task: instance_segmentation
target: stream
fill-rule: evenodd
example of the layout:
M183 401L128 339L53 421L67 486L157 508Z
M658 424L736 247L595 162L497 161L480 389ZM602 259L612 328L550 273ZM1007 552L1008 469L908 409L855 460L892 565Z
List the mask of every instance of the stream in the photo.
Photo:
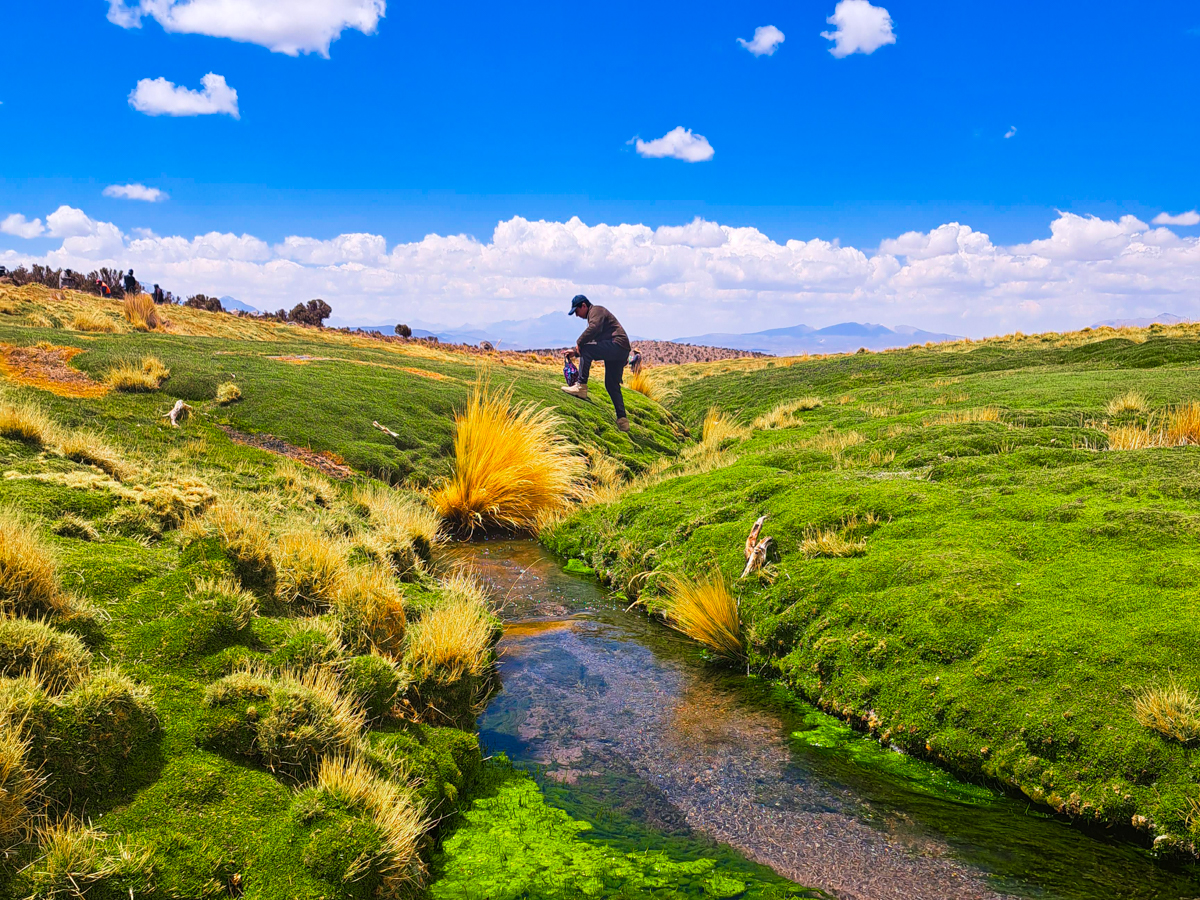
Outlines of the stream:
M784 878L843 900L987 900L1010 897L1056 900L1177 900L1200 897L1200 873L1161 866L1139 847L1086 832L986 788L959 782L939 769L886 749L768 683L707 664L695 645L644 615L626 611L592 578L571 574L551 555L531 541L500 540L455 546L447 555L472 567L502 599L501 688L478 721L485 752L501 753L535 774L549 802L594 825L590 838L621 846L669 844L693 855L713 855L721 865L763 865Z

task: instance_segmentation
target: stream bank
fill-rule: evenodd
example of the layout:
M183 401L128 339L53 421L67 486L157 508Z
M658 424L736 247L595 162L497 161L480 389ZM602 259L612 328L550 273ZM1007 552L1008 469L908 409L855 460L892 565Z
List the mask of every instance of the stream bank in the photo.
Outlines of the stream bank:
M471 836L540 802L592 827L576 831L578 839L615 855L659 850L675 861L714 860L709 873L727 874L752 894L782 889L771 873L844 900L1028 897L1067 900L1200 898L1200 878L1160 866L1140 847L1096 838L987 789L957 781L941 770L884 748L769 684L706 665L695 646L646 617L628 614L592 579L566 573L557 559L532 542L504 540L454 546L449 555L473 566L503 599L502 688L479 720L481 740L491 753L502 753L537 782L541 793L491 791L514 806L471 819L448 842L443 876L456 884ZM714 887L702 877L676 895L713 896ZM599 896L631 895L624 886L593 884ZM528 896L567 896L547 880ZM531 829L521 844L528 848L539 840Z

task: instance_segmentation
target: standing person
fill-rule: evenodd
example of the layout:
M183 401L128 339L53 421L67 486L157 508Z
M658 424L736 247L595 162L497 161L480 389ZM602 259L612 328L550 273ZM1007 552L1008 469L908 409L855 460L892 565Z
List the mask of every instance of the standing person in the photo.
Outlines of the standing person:
M587 320L587 326L576 342L576 347L565 352L565 356L580 356L579 379L576 385L561 388L568 394L586 400L588 396L587 385L592 360L602 360L605 365L605 387L613 402L617 418L616 424L619 431L628 432L630 428L621 391L622 375L630 354L631 346L627 334L614 315L604 307L593 305L584 295L577 295L571 300L570 314Z
M124 293L132 295L140 292L140 287L134 275L134 270L130 269L124 277Z

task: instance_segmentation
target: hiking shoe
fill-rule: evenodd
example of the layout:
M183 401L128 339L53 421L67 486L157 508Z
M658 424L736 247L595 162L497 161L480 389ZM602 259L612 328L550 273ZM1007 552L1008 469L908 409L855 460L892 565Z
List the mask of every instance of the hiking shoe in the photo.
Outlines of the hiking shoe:
M583 400L588 400L587 384L583 383L578 383L571 386L562 386L561 388L565 393Z
M619 417L616 421L616 425L619 431L625 433L630 432L630 425L627 417Z

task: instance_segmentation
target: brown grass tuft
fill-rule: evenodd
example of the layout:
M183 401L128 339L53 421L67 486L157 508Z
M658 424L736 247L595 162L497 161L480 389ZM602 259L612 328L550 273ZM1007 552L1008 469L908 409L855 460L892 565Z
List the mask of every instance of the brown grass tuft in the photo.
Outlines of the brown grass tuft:
M751 424L752 429L767 430L789 428L803 425L803 421L796 413L813 409L823 405L819 397L804 397L794 400L782 402L768 412L757 417Z
M71 323L73 329L86 332L103 333L115 333L119 330L117 324L109 316L94 310L83 309L75 313Z
M420 497L395 490L375 481L356 489L353 500L367 515L371 523L373 543L382 558L400 576L431 558L432 548L444 541L442 519Z
M140 293L135 295L128 295L124 298L123 307L123 315L137 331L149 331L162 328L165 324L154 301L149 295Z
M38 802L42 781L26 763L30 742L20 736L17 728L6 722L0 724L0 855L4 855L18 846L32 840L33 809Z
M1196 693L1172 680L1165 686L1148 687L1134 702L1134 714L1139 724L1174 740L1187 744L1200 740L1200 699Z
M97 885L110 880L120 879L123 884L139 879L147 883L152 872L150 850L107 835L73 818L69 817L53 825L39 830L40 856L27 871L27 878L34 890L33 898L49 900L84 897ZM138 894L148 884L139 885ZM129 887L130 894L134 894L134 887ZM114 893L124 893L118 887Z
M0 511L0 614L7 617L16 616L37 619L61 613L68 605L60 589L54 557L35 530L24 522L11 510Z
M233 382L222 382L218 387L216 393L216 402L221 405L229 405L242 399L242 393L238 385Z
M420 884L424 871L419 852L422 839L430 824L412 800L410 793L376 774L363 762L343 757L328 757L322 760L314 788L316 793L327 797L339 807L368 816L381 832L383 847L370 857L353 860L350 870L362 872L374 871L383 877L378 895L385 898L398 898L408 895L409 889Z
M511 390L495 390L482 382L475 387L464 410L455 416L455 472L432 493L433 506L461 532L471 532L480 527L496 526L525 532L536 528L540 514L569 506L579 495L585 462L557 431L561 421L551 410L532 404L513 404Z
M269 594L275 592L276 576L270 532L259 515L237 502L221 501L208 508L202 517L190 517L184 522L183 532L186 539L197 540L210 536L215 537L232 559L238 579L246 587Z
M146 356L140 362L128 360L123 361L110 368L105 376L105 383L115 390L129 392L150 392L158 390L170 375L170 370L155 356Z
M1176 446L1200 444L1200 402L1193 401L1167 410L1164 423L1165 441L1168 446Z
M878 519L871 514L862 522L855 516L845 520L839 528L806 528L801 543L801 550L807 558L829 557L839 558L859 556L865 553L866 540L857 536L860 527L878 524Z
M58 433L57 424L38 406L31 403L6 400L0 400L0 437L24 442L38 447L53 443Z
M715 570L706 577L696 581L675 577L670 578L666 614L668 623L674 628L702 644L717 656L733 661L743 660L746 655L737 600L732 595L723 574Z
M45 623L17 617L0 621L0 678L14 678L28 676L36 680L50 695L58 695L80 684L90 673L92 654L76 635L56 630Z

